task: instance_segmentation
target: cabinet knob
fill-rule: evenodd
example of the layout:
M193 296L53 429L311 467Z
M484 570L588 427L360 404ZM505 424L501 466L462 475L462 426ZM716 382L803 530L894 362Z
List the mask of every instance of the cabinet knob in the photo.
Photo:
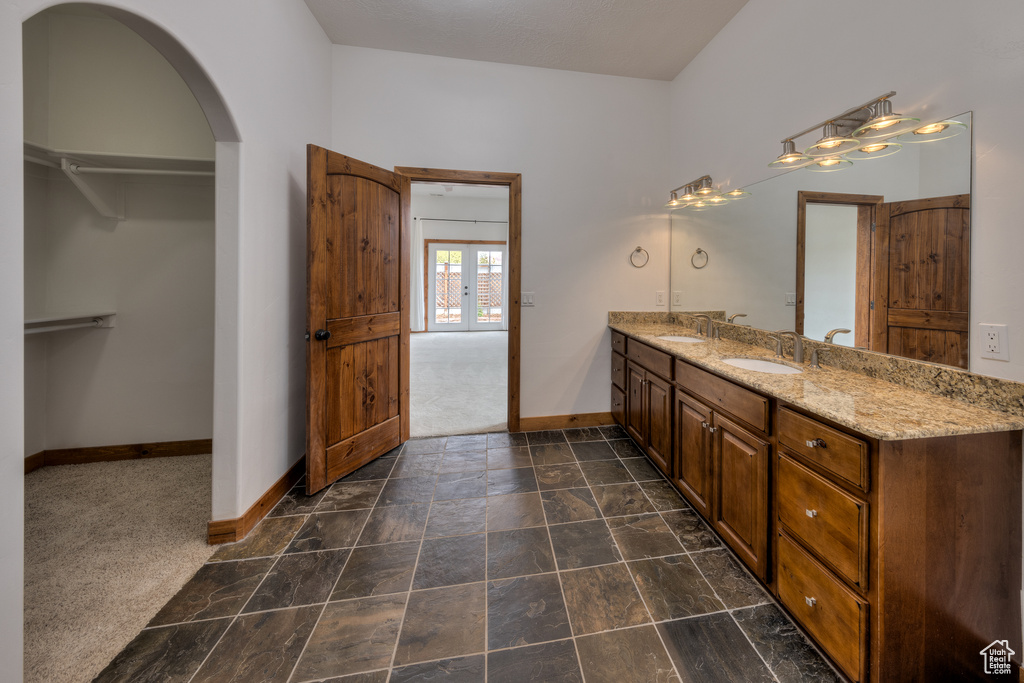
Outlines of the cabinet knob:
M815 510L811 509L805 509L805 512L807 516L811 518L815 518L818 514L819 513Z
M826 449L827 445L822 439L818 438L806 441L806 446L810 448L819 448Z
M814 607L816 603L816 599L812 597L809 597L805 596L805 601L808 606L813 607Z
M713 434L714 433L718 431L718 428L714 427L710 427L709 430L709 432Z
M702 421L701 425L702 427L702 428L706 429L710 426L709 425L706 421Z
M325 341L330 339L331 335L330 331L323 329L315 331L314 338L319 341Z

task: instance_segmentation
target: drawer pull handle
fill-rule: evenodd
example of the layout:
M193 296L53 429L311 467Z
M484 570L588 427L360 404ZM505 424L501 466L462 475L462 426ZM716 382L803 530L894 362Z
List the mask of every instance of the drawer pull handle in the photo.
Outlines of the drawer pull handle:
M805 595L805 601L808 606L813 607L814 607L816 603L816 599L812 597L806 597Z
M817 516L818 514L817 510L809 509L805 509L805 512L808 517L813 518Z
M806 441L806 446L810 448L818 448L827 449L827 444L820 437L815 439Z

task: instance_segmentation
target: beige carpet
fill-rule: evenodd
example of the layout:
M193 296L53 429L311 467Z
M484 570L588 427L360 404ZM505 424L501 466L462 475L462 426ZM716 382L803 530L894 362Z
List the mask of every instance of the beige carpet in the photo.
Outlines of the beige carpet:
M211 512L211 455L202 455L42 468L25 477L25 683L74 683L91 681L201 566L215 549L206 544L206 527Z
M412 334L410 342L410 430L413 437L478 433L507 429L507 332L489 331L485 332L438 332Z

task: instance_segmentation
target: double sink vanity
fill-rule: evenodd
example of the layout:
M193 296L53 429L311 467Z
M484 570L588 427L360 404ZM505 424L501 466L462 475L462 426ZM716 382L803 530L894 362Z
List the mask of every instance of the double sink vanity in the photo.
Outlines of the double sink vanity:
M870 370L873 354L806 341L819 367L792 361L792 347L802 339L786 337L787 358L778 358L766 332L727 323L719 311L715 321L691 314L610 314L612 416L841 671L853 681L985 680L981 650L998 639L1021 652L1021 415L942 396L943 391L928 392L868 375L898 379L903 372L922 371L907 359L886 371ZM864 356L867 370L857 371L856 356Z

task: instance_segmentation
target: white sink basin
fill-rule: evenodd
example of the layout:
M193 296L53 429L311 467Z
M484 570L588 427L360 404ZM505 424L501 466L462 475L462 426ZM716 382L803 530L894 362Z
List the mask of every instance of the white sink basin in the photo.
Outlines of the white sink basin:
M772 374L799 374L803 372L802 370L785 364L763 359L743 358L725 358L722 362L742 369Z
M690 343L695 343L704 342L706 339L688 336L672 335L657 336L657 339L666 341Z

